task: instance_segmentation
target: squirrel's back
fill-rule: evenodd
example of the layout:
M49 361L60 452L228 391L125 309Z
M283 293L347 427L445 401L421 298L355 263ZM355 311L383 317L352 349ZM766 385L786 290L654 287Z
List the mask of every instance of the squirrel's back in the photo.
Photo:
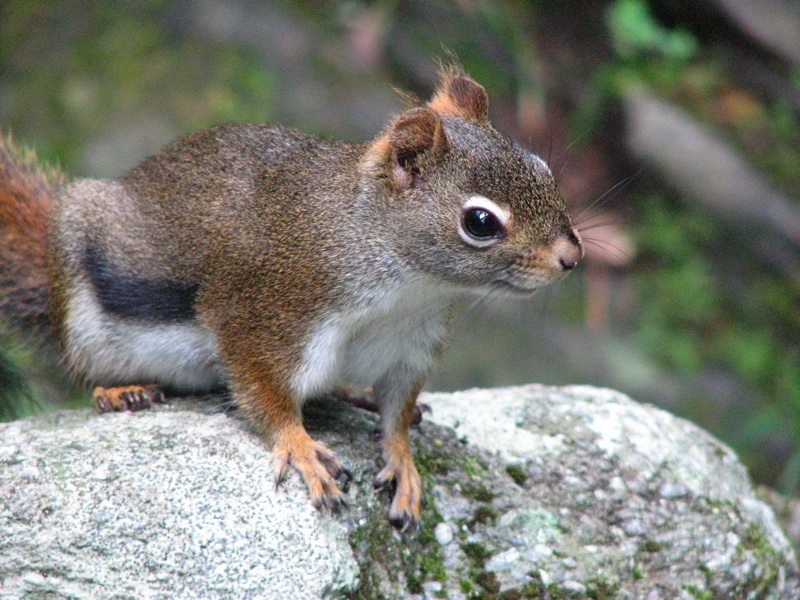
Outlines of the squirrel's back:
M341 142L321 139L283 126L259 124L228 124L192 134L168 145L125 175L119 183L126 191L126 205L139 212L139 220L149 228L148 236L159 236L162 253L169 245L172 276L191 279L207 272L210 254L217 254L220 247L254 256L265 252L264 241L268 239L274 253L282 236L299 227L306 217L315 218L311 207L315 202L325 205L321 198L342 196L342 177L354 177L357 147Z

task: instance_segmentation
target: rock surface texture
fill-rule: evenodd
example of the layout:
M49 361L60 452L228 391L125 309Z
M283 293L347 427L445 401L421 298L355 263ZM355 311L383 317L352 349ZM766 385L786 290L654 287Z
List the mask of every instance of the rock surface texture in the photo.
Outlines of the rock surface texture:
M756 498L743 467L729 449L690 423L611 391L587 387L527 387L422 396L434 411L412 436L428 499L424 524L414 537L395 533L384 517L391 495L373 491L371 482L381 463L379 446L374 440L375 417L331 400L311 403L306 414L310 432L335 450L353 472L348 491L350 507L339 515L322 515L313 510L297 475L275 492L272 456L243 420L218 401L177 400L151 411L100 415L88 410L60 412L0 425L0 598L583 598L800 598L800 578L795 557L769 509Z

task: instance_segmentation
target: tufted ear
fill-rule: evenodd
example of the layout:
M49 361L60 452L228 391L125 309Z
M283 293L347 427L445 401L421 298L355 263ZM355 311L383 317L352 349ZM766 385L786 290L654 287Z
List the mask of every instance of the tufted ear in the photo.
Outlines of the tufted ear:
M387 131L374 142L368 151L369 162L374 166L380 166L382 171L388 173L394 187L399 190L411 188L419 183L425 167L434 165L440 161L450 149L450 142L443 128L440 115L427 106L409 109L400 115L390 126Z
M459 72L450 71L443 73L440 84L433 97L428 104L433 110L443 115L456 116L466 119L482 121L488 121L488 95L483 87L467 76Z

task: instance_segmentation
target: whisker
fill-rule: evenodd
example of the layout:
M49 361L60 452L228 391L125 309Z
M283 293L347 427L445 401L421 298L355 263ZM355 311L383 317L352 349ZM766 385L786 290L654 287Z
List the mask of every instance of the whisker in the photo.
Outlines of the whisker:
M566 154L580 141L588 135L591 131L591 129L586 129L583 133L579 134L565 149L562 154L562 155Z
M618 225L627 225L630 223L625 220L620 220L618 221L611 221L599 223L594 224L582 227L578 227L576 228L578 232L582 233L589 230L604 227Z
M489 299L494 292L499 291L494 288L489 288L485 293L481 293L467 308L460 312L453 321L452 326L454 327L477 309ZM400 322L406 321L410 319L414 319L415 315L405 313L395 315L390 319L383 320L379 324L374 322L373 326L380 327L390 331ZM440 305L433 310L429 310L434 306L428 307L427 318L437 319L441 317L452 310L454 302L447 301L438 304ZM500 266L486 273L493 277L497 277L503 274L506 270L506 266ZM425 320L418 320L414 325L413 330L421 330L425 325Z
M617 245L614 244L605 240L601 240L594 238L584 238L584 242L588 245L592 245L600 250L607 253L618 260L624 261L625 260L630 261L634 260L632 256Z
M564 161L564 162L559 170L557 175L560 176L565 169L568 163L568 154L573 147L591 132L587 129L568 145L564 150L561 155L562 157L567 156Z
M453 323L454 328L470 317L480 313L478 312L486 310L493 296L500 294L501 290L500 288L492 287L488 289L469 304L458 316Z
M610 201L615 198L639 175L639 170L636 173L623 179L602 194L588 206L577 215L574 221L576 226L602 214L598 211Z

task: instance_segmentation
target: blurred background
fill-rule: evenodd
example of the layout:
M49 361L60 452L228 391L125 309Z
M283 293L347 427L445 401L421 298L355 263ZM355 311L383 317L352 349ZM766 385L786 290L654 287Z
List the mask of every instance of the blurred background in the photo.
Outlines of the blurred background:
M427 98L436 82L437 61L452 52L489 93L491 117L496 127L548 160L587 243L587 258L577 273L531 302L498 302L466 311L459 320L455 339L428 387L441 390L534 382L609 386L688 418L711 431L739 452L757 481L794 493L800 481L800 30L800 3L783 0L438 1L421 0L266 2L227 0L111 2L5 0L0 6L0 128L73 176L117 177L172 138L227 121L276 121L316 134L360 142L371 137L404 105L397 88ZM6 343L0 357L1 415L6 420L56 406L88 404L88 395L75 390L65 395L57 380L22 343Z

